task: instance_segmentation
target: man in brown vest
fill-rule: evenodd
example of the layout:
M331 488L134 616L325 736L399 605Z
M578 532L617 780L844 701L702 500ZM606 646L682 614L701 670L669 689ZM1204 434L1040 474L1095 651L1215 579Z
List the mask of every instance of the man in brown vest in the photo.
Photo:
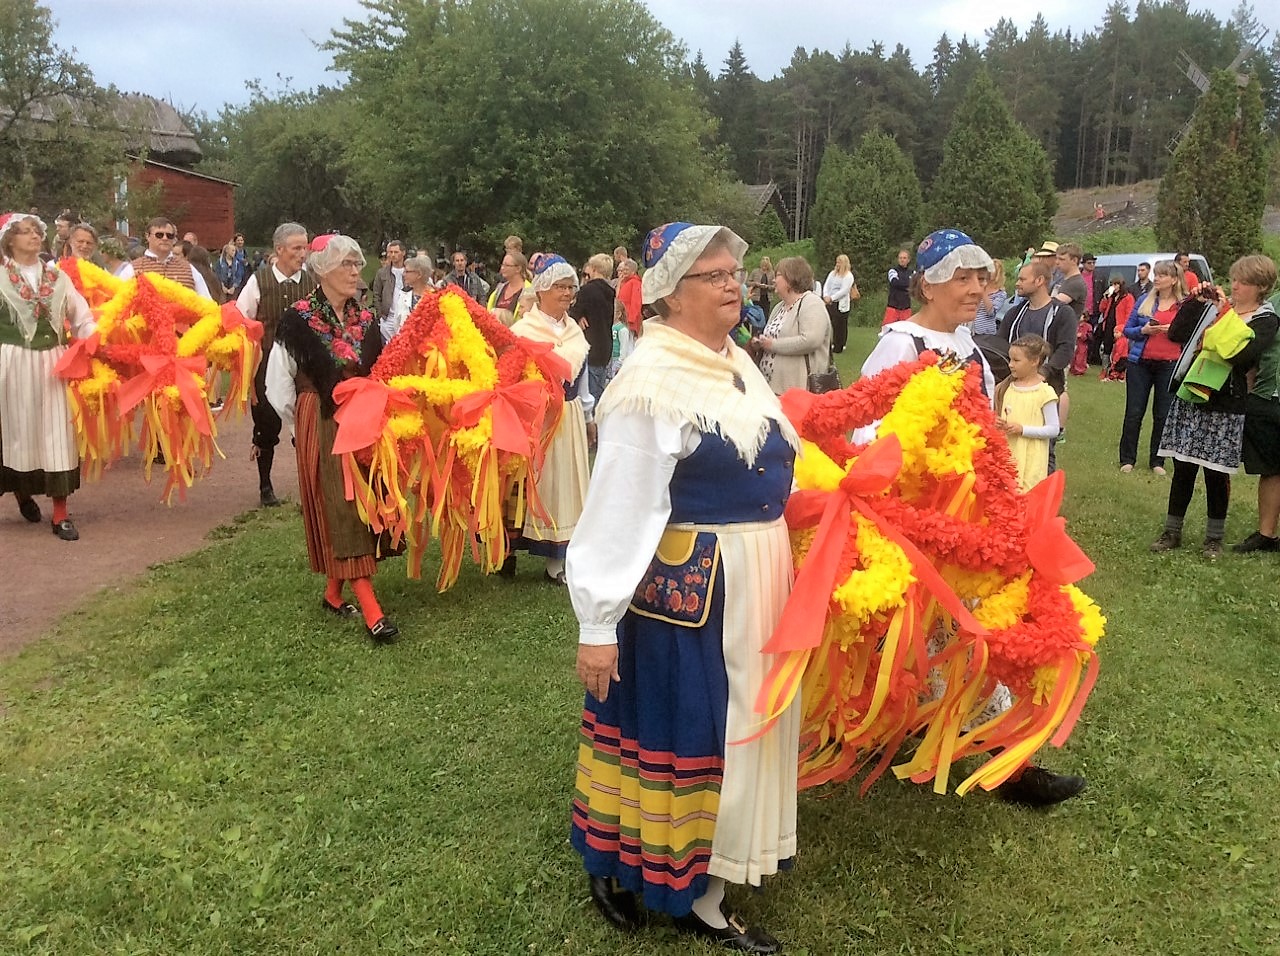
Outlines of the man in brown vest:
M260 501L263 506L270 507L281 504L272 487L271 469L282 426L281 420L266 398L266 370L279 318L293 303L309 295L317 286L316 280L304 266L308 248L306 228L297 223L288 221L274 230L273 243L276 257L274 264L264 263L246 282L237 300L237 306L246 317L255 318L263 324L262 354L254 379L254 403L251 409L254 424L251 457L257 461L260 483Z
M143 255L136 258L121 271L120 278L127 280L142 272L151 272L160 274L207 298L212 296L205 280L190 263L173 253L176 236L176 227L166 217L155 217L147 223L147 248Z

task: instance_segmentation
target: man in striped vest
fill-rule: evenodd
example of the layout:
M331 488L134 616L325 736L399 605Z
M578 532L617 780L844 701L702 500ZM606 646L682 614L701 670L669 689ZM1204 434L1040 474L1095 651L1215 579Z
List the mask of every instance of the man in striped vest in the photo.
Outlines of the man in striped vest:
M147 223L147 248L143 255L135 259L121 270L120 278L128 280L138 273L149 272L160 274L207 298L213 298L204 279L189 262L173 253L176 236L176 227L166 217L155 217Z
M296 222L285 222L276 229L273 238L276 261L264 263L246 282L237 300L237 306L246 317L256 319L263 324L262 353L254 380L254 403L251 408L254 423L251 456L257 463L260 482L260 502L267 508L281 503L273 491L271 476L275 448L278 443L282 425L281 419L266 398L266 369L280 316L295 302L309 295L317 286L315 278L304 266L308 250L307 229Z

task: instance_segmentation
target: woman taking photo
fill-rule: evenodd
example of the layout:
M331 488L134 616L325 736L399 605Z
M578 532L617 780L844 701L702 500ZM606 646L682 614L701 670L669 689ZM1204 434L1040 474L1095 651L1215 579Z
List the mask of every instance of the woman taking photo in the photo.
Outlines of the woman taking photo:
M1125 376L1126 386L1126 404L1119 446L1120 471L1131 473L1137 460L1140 431L1149 401L1154 394L1154 403L1148 460L1150 469L1157 475L1165 476L1164 459L1159 451L1161 436L1172 401L1170 385L1174 368L1181 352L1181 345L1169 338L1168 331L1180 304L1187 294L1181 271L1172 260L1164 260L1155 264L1152 289L1136 302L1123 329L1123 334L1130 343Z
M11 213L0 217L0 253L4 266L4 277L0 279L0 493L13 492L22 518L34 524L43 520L35 495L52 498L52 534L65 541L76 541L80 536L68 513L67 499L80 485L79 453L65 386L53 372L70 338L88 338L96 327L87 303L73 287L66 275L40 258L46 230L44 223L34 216Z
M1227 358L1230 368L1224 385L1210 392L1206 401L1192 403L1175 394L1161 437L1159 455L1173 457L1174 464L1164 531L1150 547L1155 553L1180 548L1184 519L1194 492L1197 473L1203 469L1207 503L1207 521L1202 556L1211 560L1221 555L1230 493L1230 476L1238 470L1241 458L1250 371L1256 369L1260 357L1269 351L1277 335L1277 315L1265 301L1265 294L1275 282L1275 265L1265 256L1256 255L1239 258L1230 269L1232 294L1229 300L1220 288L1204 284L1195 289L1195 297L1182 302L1165 334L1170 341L1193 349L1201 344L1192 340L1206 301L1217 301L1219 318L1231 307L1252 333L1243 347Z
M727 228L673 223L653 231L646 240L642 298L658 312L602 399L599 449L590 494L567 556L570 593L579 625L577 672L586 689L570 841L583 858L593 901L609 923L630 931L640 925L640 906L675 916L677 929L709 938L732 950L777 953L777 940L725 913L723 899L726 883L758 885L795 856L799 709L794 703L770 729L742 744L760 731L751 703L774 658L763 653L790 590L792 563L784 515L798 438L750 357L728 337L740 319L743 241Z
M1005 274L1003 260L995 258L971 327L973 335L994 335L998 333L999 321L1008 297L1005 287Z
M832 328L832 349L834 353L842 353L847 343L849 314L852 294L856 289L856 280L852 272L848 255L840 254L836 259L834 268L828 275L823 286L822 297L827 309Z
M829 368L831 339L831 320L819 297L812 292L814 281L812 269L803 257L787 257L778 263L773 283L779 300L762 333L751 340L751 346L760 356L760 370L776 396L791 388L807 389L809 375L815 372L825 372Z
M1132 312L1134 299L1121 275L1115 274L1110 277L1110 282L1100 301L1099 349L1102 365L1100 380L1113 381L1124 381L1129 342L1122 333Z
M334 388L349 377L367 377L382 349L382 340L374 314L359 307L356 298L364 257L356 241L343 235L325 235L313 240L308 265L320 284L314 292L285 311L279 321L266 372L266 396L287 429L292 427L295 435L300 500L310 569L328 579L320 607L341 618L362 615L369 635L377 644L394 642L399 631L381 611L371 582L379 555L378 540L361 519L355 503L346 499L342 460L331 452L336 435ZM343 588L349 582L360 609L344 601Z

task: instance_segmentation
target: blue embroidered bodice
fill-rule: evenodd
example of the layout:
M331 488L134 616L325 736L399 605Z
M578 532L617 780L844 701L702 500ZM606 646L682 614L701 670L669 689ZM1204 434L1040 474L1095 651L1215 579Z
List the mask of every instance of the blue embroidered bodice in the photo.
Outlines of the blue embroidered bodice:
M733 445L714 432L703 433L701 442L695 451L677 464L670 485L672 509L670 523L728 524L775 520L782 515L791 490L795 453L782 436L776 424L771 424L768 436L754 463L749 466L742 461Z

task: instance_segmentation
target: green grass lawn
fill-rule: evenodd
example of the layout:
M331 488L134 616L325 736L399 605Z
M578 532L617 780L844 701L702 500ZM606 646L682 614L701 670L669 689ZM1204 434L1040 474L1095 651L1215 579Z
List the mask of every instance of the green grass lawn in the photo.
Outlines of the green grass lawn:
M398 646L371 647L359 627L321 614L319 580L307 572L299 518L289 509L255 513L223 531L198 555L152 570L135 588L96 599L3 668L0 678L0 954L15 954L714 953L662 926L633 938L620 937L594 913L566 833L581 692L572 671L576 629L564 591L542 584L539 562L526 558L514 584L466 569L452 593L405 579L401 561L385 566L378 580L383 604L405 633ZM1068 474L1069 526L1099 566L1084 586L1109 616L1101 680L1071 742L1043 763L1089 777L1088 792L1048 814L1017 810L980 793L961 799L886 778L864 799L847 787L802 794L798 866L757 893L731 889L733 904L785 940L789 954L1179 954L1280 952L1278 807L1280 803L1280 651L1276 555L1202 561L1198 547L1156 557L1145 548L1160 530L1168 484L1144 471L1121 477L1115 459L1124 388L1088 377L1072 381L1073 413L1059 457ZM1236 480L1228 541L1253 530L1254 480ZM871 347L874 330L857 329L841 362L846 382ZM1205 514L1199 492L1187 522L1187 539L1198 544Z

